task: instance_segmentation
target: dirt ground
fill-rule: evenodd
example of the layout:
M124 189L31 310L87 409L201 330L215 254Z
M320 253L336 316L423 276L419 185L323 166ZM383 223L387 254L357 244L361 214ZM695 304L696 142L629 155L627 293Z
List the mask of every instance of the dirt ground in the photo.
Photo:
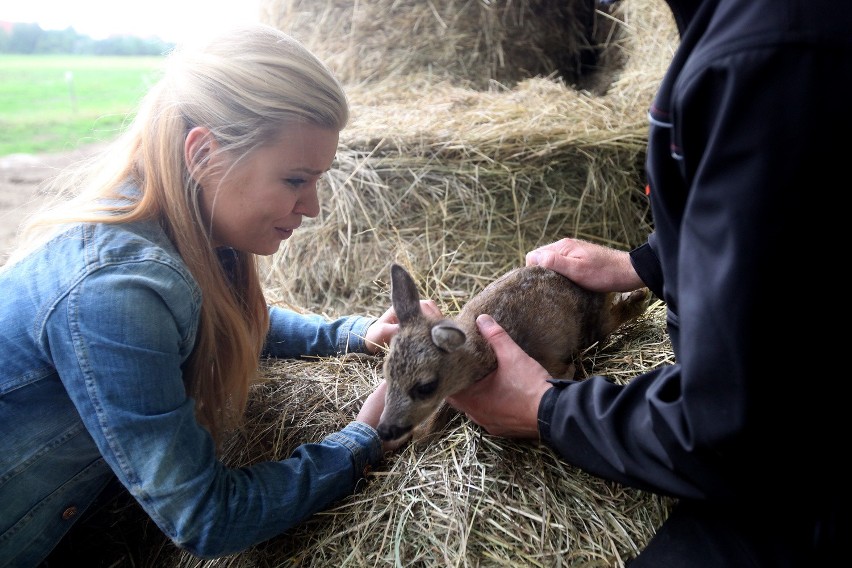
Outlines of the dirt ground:
M72 151L43 154L16 154L0 156L0 265L7 258L17 230L22 220L39 206L43 197L39 192L40 184L68 165L101 148L101 144L80 147Z

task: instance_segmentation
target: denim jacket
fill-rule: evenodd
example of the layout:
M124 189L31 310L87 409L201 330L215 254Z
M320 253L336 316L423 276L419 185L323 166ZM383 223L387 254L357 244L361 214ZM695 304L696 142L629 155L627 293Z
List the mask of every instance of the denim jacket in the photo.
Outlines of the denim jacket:
M212 437L194 418L194 403L185 391L181 369L193 349L198 327L202 293L168 238L155 222L119 225L88 224L71 227L31 255L0 270L0 562L0 566L35 566L46 556L115 475L159 527L177 545L202 558L234 553L277 535L353 491L366 466L381 460L381 442L374 428L356 421L318 442L301 444L288 459L229 469L217 459ZM332 320L270 307L271 324L264 354L276 357L320 356L365 351L363 336L374 319L355 316Z

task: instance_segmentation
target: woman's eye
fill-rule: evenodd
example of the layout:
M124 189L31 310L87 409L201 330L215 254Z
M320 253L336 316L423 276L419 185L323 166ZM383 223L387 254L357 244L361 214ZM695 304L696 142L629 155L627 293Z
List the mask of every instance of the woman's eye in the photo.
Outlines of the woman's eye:
M294 187L300 187L306 183L306 180L301 178L288 178L284 180L286 184L290 185Z

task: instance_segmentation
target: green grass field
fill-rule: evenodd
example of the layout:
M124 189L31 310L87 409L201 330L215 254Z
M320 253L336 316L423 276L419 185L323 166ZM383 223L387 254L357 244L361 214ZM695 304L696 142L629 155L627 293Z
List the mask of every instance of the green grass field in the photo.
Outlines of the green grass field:
M80 145L109 140L116 136L128 118L132 116L141 97L158 78L164 57L120 57L49 55L0 55L0 156L16 153L35 153L68 150Z

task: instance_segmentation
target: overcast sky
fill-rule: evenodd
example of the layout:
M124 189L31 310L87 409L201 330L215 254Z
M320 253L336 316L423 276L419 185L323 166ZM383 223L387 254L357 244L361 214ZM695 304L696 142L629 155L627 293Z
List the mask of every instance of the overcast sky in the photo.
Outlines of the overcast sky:
M21 23L37 23L44 30L64 29L72 26L78 33L97 39L102 39L112 34L126 34L144 37L155 35L168 42L175 42L194 38L233 23L258 20L258 0L0 0L0 20Z

